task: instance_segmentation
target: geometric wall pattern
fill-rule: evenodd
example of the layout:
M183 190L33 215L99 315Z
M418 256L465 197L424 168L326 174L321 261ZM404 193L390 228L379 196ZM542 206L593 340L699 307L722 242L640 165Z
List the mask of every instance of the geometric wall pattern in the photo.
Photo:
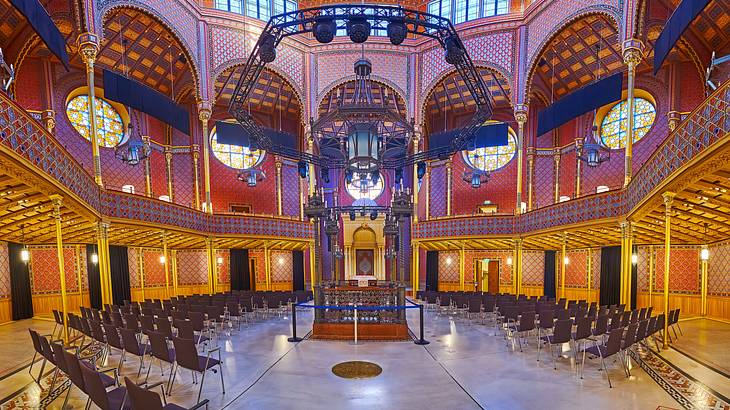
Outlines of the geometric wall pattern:
M699 284L700 272L699 247L672 247L670 255L669 290L671 293L692 294L700 294L700 289ZM664 277L664 246L657 246L655 249L655 289L663 289Z
M354 76L352 69L354 62L361 58L361 53L357 51L336 51L316 54L316 77L315 81L317 96L322 96L327 88L332 86L340 81L345 77ZM409 63L407 55L394 52L370 52L366 56L372 63L372 74L375 79L383 79L398 87L400 92L404 93L403 98L408 100L408 77Z
M507 264L507 257L513 257L513 252L508 250L481 250L477 251L465 251L465 288L469 288L468 284L474 282L473 273L476 260L481 260L488 259L492 261L497 260L499 261L499 278L500 285L507 285L511 284L511 275L512 267ZM457 282L458 280L458 264L457 266Z
M11 293L10 275L9 264L9 256L8 245L4 242L0 242L0 299L6 299L10 297Z
M140 267L139 262L140 249L133 247L128 247L128 259L130 282L130 288L135 289L141 287Z
M263 249L257 249L253 250L249 250L249 259L255 259L255 271L256 283L261 283L265 284L266 280L265 254L264 249Z
M459 283L459 252L439 252L438 257L438 279L439 283Z
M569 288L585 288L587 284L587 270L588 250L578 250L574 251L569 251L565 253L568 258L568 262L565 266L565 285Z
M285 283L292 282L293 274L293 255L291 251L277 251L273 250L270 252L271 274L271 279L272 283Z
M160 251L151 249L142 249L142 261L143 275L145 288L156 286L165 286L166 282L164 265L160 261L160 257L164 254Z
M60 293L61 289L57 251L55 247L34 246L29 248L30 254L29 268L31 276L32 294L47 294ZM63 252L64 256L64 267L66 287L67 292L76 292L78 288L77 281L76 246L64 246Z
M644 246L640 246L637 250L638 261L637 262L637 288L638 292L649 292L649 281L650 251L650 247Z
M208 280L207 276L207 258L205 250L179 250L177 253L177 271L178 285L196 285L207 284Z
M230 283L230 251L226 249L216 250L216 258L218 279L218 283L222 283L225 284ZM206 281L202 283L207 283L207 267L204 271L206 274ZM219 259L221 263L218 264Z
M545 267L544 252L536 251L523 251L523 275L522 282L523 286L544 286L544 273Z
M592 266L592 276L591 274L592 282L592 289L599 290L600 286L601 252L600 249L591 250Z
M710 256L708 263L708 295L726 297L730 296L730 243L724 243L709 248Z
M429 206L429 215L432 217L446 216L447 207L446 204L447 197L446 193L447 177L446 166L435 166L430 169L429 184L430 189Z

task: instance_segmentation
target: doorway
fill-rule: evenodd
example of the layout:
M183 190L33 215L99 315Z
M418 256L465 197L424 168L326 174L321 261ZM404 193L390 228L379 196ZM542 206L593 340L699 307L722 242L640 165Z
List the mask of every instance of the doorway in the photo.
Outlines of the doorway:
M250 268L249 272L250 272L249 278L250 282L250 288L248 288L252 291L256 291L256 285L257 271L256 273L257 259L255 258L250 258L249 260Z
M474 266L476 282L476 291L487 292L495 294L499 292L499 279L500 259L481 259L479 260L475 260L475 266Z

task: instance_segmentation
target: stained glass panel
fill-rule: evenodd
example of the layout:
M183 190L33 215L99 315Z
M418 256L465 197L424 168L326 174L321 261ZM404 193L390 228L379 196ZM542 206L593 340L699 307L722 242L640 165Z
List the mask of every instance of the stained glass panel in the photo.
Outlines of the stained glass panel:
M96 122L99 145L105 147L115 147L121 142L124 137L124 126L120 115L113 106L103 99L96 97L95 102ZM85 139L90 140L89 104L88 95L80 95L71 99L68 103L66 108L67 116L74 127Z
M464 151L462 153L466 163L470 166L474 168L486 171L491 171L499 169L509 163L515 155L516 151L516 141L511 128L509 131L509 141L508 145L480 148L474 150Z
M612 107L606 116L602 119L600 134L603 144L609 148L614 149L624 148L627 134L628 122L628 105L627 100L623 100ZM656 110L653 104L647 100L642 98L635 98L634 127L633 143L637 142L646 134L653 124L656 116Z
M258 150L251 150L247 147L225 144L219 144L217 141L217 135L214 129L211 138L211 148L215 157L224 164L235 169L249 169L259 164L262 160L264 155L264 151Z

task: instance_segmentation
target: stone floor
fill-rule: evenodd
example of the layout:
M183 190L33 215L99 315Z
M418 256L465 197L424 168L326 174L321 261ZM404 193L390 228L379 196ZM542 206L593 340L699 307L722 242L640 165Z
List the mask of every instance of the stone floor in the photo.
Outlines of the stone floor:
M276 409L363 408L390 409L399 408L458 409L486 408L491 409L652 409L707 408L730 409L727 398L729 379L702 367L674 350L662 352L662 357L645 349L639 352L643 365L632 362L632 377L626 378L619 362L607 362L613 385L609 390L605 372L599 370L599 360L587 360L583 379L578 378L567 344L555 370L547 354L539 363L534 339L522 352L508 347L501 335L495 335L495 328L427 312L425 328L429 346L419 346L409 342L332 342L306 339L298 344L286 342L290 332L289 318L274 318L257 322L221 339L226 394L222 394L219 375L210 373L205 379L202 397L209 399L212 409ZM33 320L0 327L0 354L5 368L20 368L32 358L32 348L26 328L52 329L53 323ZM37 407L46 393L33 382L25 368L5 375L0 381L0 404L4 408ZM367 360L378 364L384 369L380 376L369 379L341 379L331 372L332 366L345 360ZM191 374L180 371L169 401L183 405L194 405L198 385L191 385ZM684 334L677 343L703 343L701 339L692 342L694 325L712 332L718 322L698 320L682 322ZM301 311L299 315L298 332L302 335L311 330L312 312ZM68 408L83 408L87 398L76 389L71 392ZM49 408L60 408L66 392L56 388L57 393L43 402ZM138 363L135 358L125 364L121 375L135 378ZM166 380L169 370L165 367L163 376L156 363L151 370L150 381ZM409 311L409 322L413 331L418 334L417 311ZM47 370L41 385L47 390L51 372ZM120 354L114 353L109 364L116 365ZM40 369L37 363L33 370L35 376ZM669 363L679 362L685 370Z

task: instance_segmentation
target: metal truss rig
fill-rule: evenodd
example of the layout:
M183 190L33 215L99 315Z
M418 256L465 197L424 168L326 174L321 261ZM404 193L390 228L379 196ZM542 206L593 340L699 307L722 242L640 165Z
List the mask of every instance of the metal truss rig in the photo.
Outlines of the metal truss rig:
M367 20L373 28L385 29L390 22L404 23L408 33L436 39L444 50L452 49L457 57L449 60L460 74L476 103L476 111L472 119L466 127L462 128L449 145L439 148L408 155L404 158L383 159L379 165L381 169L395 169L429 160L446 158L454 153L465 149L472 140L477 129L493 115L493 103L490 94L450 20L445 18L419 11L391 6L365 5L332 5L303 9L273 16L266 25L247 61L230 101L229 112L249 134L258 148L288 158L309 163L330 169L343 168L347 167L347 161L322 157L279 144L266 135L248 112L245 103L256 85L261 72L267 63L262 58L262 45L270 47L273 40L274 49L284 37L312 32L315 23L325 20L332 20L339 24L337 28L344 28L341 23L353 19Z

